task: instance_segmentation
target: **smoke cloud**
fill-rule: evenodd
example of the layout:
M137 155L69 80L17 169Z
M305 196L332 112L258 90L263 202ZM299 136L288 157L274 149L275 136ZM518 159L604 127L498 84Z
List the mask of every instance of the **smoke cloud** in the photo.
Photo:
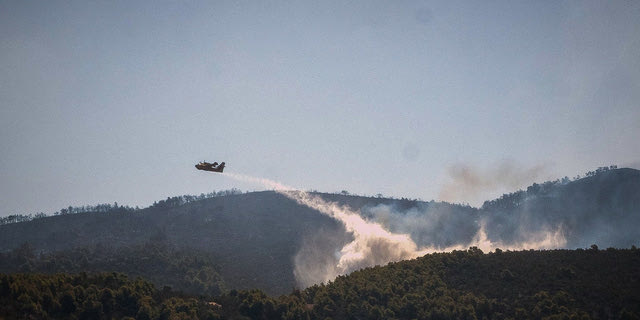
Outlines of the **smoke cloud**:
M491 198L498 195L502 192L515 190L529 184L543 175L547 170L546 166L540 165L529 168L525 168L512 161L505 160L494 167L483 169L473 166L465 164L456 164L448 168L449 181L443 185L439 194L439 200L454 203L468 203L475 206L481 205L483 200Z
M493 229L488 226L496 221L486 216L481 216L478 209L442 203L432 202L430 203L421 203L407 210L402 210L393 205L380 204L374 207L366 207L362 209L362 214L370 220L380 223L391 232L400 233L408 233L422 250L430 253L443 251L462 250L475 246L485 251L492 251L498 248L509 250L534 249L550 249L564 247L567 243L565 238L564 227L561 223L555 228L548 225L529 226L520 222L514 222L512 226L518 229L519 237L515 239L506 240L499 236L487 234Z
M328 272L323 275L317 275L312 278L321 279L323 283L329 281L340 275L345 274L366 267L386 264L390 262L414 258L423 254L408 234L394 233L385 230L381 224L375 222L367 221L357 213L344 206L324 201L319 196L300 191L287 191L282 193L300 204L310 207L339 221L343 224L347 232L353 235L353 240L342 247L337 253L338 258L334 266L326 266L322 267ZM314 270L305 270L302 265L296 265L295 275L306 274ZM296 277L302 286L307 286L314 283L304 283L303 277ZM325 260L324 262L333 262ZM315 261L320 263L324 261Z
M224 175L239 180L261 184L278 192L302 205L307 206L342 223L348 233L353 237L345 243L334 242L331 246L321 232L306 239L301 249L294 258L295 266L294 274L300 286L305 287L318 283L331 281L336 277L359 269L401 260L412 259L428 253L465 249L473 245L485 251L490 251L496 248L510 249L537 248L558 248L565 244L561 229L545 231L531 234L528 241L508 244L489 240L482 222L473 222L465 227L472 236L456 238L441 234L432 238L419 238L421 245L417 244L411 235L448 232L440 226L449 225L445 212L435 212L425 215L426 219L418 218L418 211L406 213L398 213L389 206L385 207L379 206L368 211L368 219L366 213L361 214L339 204L326 201L319 196L293 188L271 180L230 173ZM456 223L452 223L451 227L455 229ZM330 247L337 244L336 248Z
M335 253L335 257L317 256L313 254L321 250L311 247L317 241L306 241L306 245L295 259L296 265L294 272L300 285L305 286L320 282L327 282L340 275L366 267L386 264L390 262L414 258L424 254L408 234L387 232L379 223L367 221L361 216L347 207L336 203L328 202L317 196L285 185L271 180L235 174L227 173L226 175L235 179L256 183L269 187L302 205L309 207L342 223L348 233L352 234L353 240L345 245ZM300 257L312 257L316 257L314 262L304 261Z

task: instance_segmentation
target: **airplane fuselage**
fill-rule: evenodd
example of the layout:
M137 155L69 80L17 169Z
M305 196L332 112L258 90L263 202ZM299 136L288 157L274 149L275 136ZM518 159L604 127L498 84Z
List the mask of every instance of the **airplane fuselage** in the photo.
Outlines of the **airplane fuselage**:
M198 164L194 166L199 170L222 173L224 169L225 166L223 164L216 166L211 165L213 164Z

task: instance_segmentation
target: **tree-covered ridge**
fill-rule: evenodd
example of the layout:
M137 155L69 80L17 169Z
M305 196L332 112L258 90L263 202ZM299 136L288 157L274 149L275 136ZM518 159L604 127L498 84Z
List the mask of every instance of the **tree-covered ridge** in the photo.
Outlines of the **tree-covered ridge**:
M225 284L219 273L219 268L214 257L210 253L188 249L179 250L170 246L160 236L145 244L128 247L112 248L99 245L97 246L85 247L45 254L35 254L33 247L27 244L7 253L0 253L0 272L6 273L17 272L54 273L109 272L116 272L125 274L132 278L141 277L152 282L159 287L168 286L178 290L193 294L214 295L220 295L225 289Z
M49 214L41 212L34 214L12 214L0 218L0 225L29 221L37 219L60 215L86 213L138 212L142 208L119 205L116 201L114 204L103 204L79 206L70 206ZM557 179L553 181L547 181L540 184L534 183L525 190L520 190L502 195L499 199L485 201L482 208L499 207L508 204L518 204L528 193L529 195L548 192L552 187L565 184L582 179L580 174L572 179L566 176L561 179ZM189 203L223 196L238 195L244 193L236 188L225 190L215 191L198 195L186 195L170 197L164 200L155 201L149 208L168 208L181 206ZM616 165L599 167L594 170L586 172L584 177L591 177L599 175L608 171L618 169ZM385 199L400 200L406 202L411 202L415 207L415 203L423 200L417 199L409 199L405 198L397 199L378 193L374 197L380 199ZM371 198L364 195L353 194L343 189L342 191L333 193L324 193L325 197L331 197L337 195L347 196L351 195L364 198ZM315 193L319 193L315 190L308 192Z
M328 216L272 191L239 194L233 190L208 199L170 198L151 207L131 212L120 206L104 206L106 212L67 214L0 226L0 252L6 254L26 243L32 246L35 255L55 256L61 250L64 256L77 249L71 261L83 261L82 249L105 248L115 253L146 245L156 234L164 234L170 247L199 251L212 256L227 287L237 289L261 289L271 295L287 294L297 285L294 275L296 257L301 252L312 252L312 256L331 257L353 238L340 223ZM448 247L454 245L468 246L483 226L488 240L501 245L521 244L548 234L561 235L566 241L565 248L586 247L594 243L607 247L626 248L638 243L638 226L640 222L640 171L632 169L608 169L575 181L555 183L536 192L527 193L523 201L483 209L433 202L424 202L406 199L396 200L340 194L315 194L330 202L335 202L360 212L365 219L381 223L390 232L408 234L418 246ZM7 272L23 271L24 263L16 263ZM128 272L132 270L103 268L95 271L117 271ZM50 269L46 272L63 271L67 269ZM133 258L128 263L142 265ZM69 271L84 271L78 267ZM149 278L158 285L165 284Z
M586 247L594 243L621 248L630 247L638 242L638 230L637 226L640 222L640 170L626 168L618 169L612 165L587 173L586 177L570 182L568 178L532 185L525 190L503 195L500 199L485 202L478 214L483 217L489 239L496 242L508 243L515 242L526 242L528 234L553 230L561 232L566 241L565 247L570 248Z
M595 170L586 172L584 178L579 175L571 179L566 176L560 179L546 181L542 183L534 183L525 190L520 190L502 195L500 198L492 200L488 200L484 202L481 208L487 210L503 209L515 206L520 206L528 197L539 196L546 196L555 193L558 187L565 185L573 181L577 181L585 178L594 177L618 169L616 165L612 165L607 167L600 167Z
M477 248L449 253L431 254L415 260L392 263L386 266L370 268L339 277L329 284L314 286L305 290L314 306L313 318L354 319L591 319L639 319L640 312L640 251L634 248L627 250L610 249L603 251L594 246L591 250L568 250L501 252L485 254Z
M53 216L73 214L94 213L129 213L138 212L143 209L120 205L116 202L113 204L104 204L77 206L69 206L53 213L51 215L41 212L34 214L14 214L3 217L0 217L0 225L29 221ZM215 192L215 191L198 195L186 195L170 197L164 200L155 201L149 208L167 208L176 207L193 202L218 197L242 194L241 190L234 188Z
M301 292L297 291L290 295L272 298L258 290L237 291L233 290L214 298L204 295L189 295L174 291L167 287L158 290L153 284L140 278L133 280L122 274L116 273L106 273L88 274L83 272L78 274L57 273L53 274L24 273L18 274L0 274L0 319L77 319L156 319L160 320L179 319L303 319L309 318L309 310L303 300Z
M640 251L635 248L599 250L595 245L587 250L565 250L504 252L500 250L487 254L476 248L448 253L431 254L417 259L364 269L338 278L327 284L316 285L304 290L274 298L258 290L231 291L215 296L190 296L176 293L167 287L160 291L144 280L129 280L124 275L108 273L94 274L26 274L0 275L0 317L19 318L71 318L102 319L133 317L140 319L457 319L640 319Z

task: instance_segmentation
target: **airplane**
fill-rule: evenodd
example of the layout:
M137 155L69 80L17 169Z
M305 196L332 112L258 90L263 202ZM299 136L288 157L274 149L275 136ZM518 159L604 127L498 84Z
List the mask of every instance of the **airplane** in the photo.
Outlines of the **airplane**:
M219 164L217 162L211 163L209 163L205 161L203 161L194 166L199 170L209 171L222 173L225 167L225 162L223 162Z

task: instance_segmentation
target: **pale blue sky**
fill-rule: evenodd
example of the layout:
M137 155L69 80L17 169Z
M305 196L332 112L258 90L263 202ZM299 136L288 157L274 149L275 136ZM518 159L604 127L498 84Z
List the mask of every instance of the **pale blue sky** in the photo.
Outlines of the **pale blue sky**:
M211 1L182 3L177 1L0 1L0 214L52 212L69 205L112 203L145 206L170 196L226 189L258 190L262 187L240 183L225 177L195 170L194 164L201 160L226 161L228 171L273 179L299 188L429 199L438 199L450 181L449 168L466 164L487 175L505 163L536 175L518 181L522 185L566 175L573 176L605 164L640 167L640 1L465 1L352 1L270 2ZM455 200L474 204L507 191L513 186L498 186L479 195L459 196Z

